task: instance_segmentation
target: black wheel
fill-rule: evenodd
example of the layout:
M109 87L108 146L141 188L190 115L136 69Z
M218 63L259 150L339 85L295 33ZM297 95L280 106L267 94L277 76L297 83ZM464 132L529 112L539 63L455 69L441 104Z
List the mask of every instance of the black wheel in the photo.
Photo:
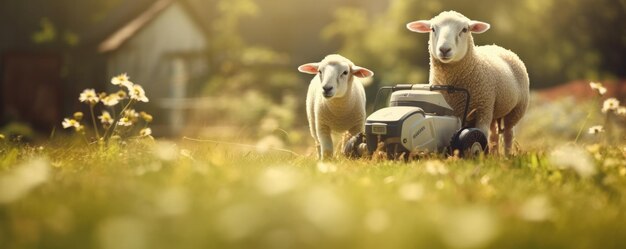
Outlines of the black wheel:
M348 157L349 158L357 158L361 156L358 151L359 147L360 144L365 143L365 135L362 133L358 133L358 134L353 136L348 140L344 146L343 151L344 156Z
M487 153L487 140L486 136L483 132L478 129L474 128L464 128L455 134L452 140L451 147L451 154L454 154L454 151L458 150L461 157L466 158L473 158L478 156L483 153Z

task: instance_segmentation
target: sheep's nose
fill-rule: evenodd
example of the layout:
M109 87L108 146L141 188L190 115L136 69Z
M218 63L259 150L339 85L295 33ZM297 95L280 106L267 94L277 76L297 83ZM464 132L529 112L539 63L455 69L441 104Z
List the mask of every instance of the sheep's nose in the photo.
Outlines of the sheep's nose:
M331 86L327 86L323 87L323 89L324 93L328 93L333 90L333 87Z
M439 49L442 54L442 55L446 56L451 50L451 48L447 47L440 47L440 49Z

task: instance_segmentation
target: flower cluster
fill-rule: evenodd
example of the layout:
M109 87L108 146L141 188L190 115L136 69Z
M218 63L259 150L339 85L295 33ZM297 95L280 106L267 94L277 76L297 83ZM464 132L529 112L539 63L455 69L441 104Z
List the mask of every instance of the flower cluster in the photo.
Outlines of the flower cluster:
M111 84L121 87L119 91L111 93L98 93L93 89L85 89L79 96L79 101L88 104L91 116L94 134L97 141L106 141L113 136L120 137L136 134L135 137L151 137L152 131L147 125L153 121L153 116L145 112L138 112L132 108L135 103L142 102L149 102L144 89L140 85L132 83L127 74L122 74L111 78ZM81 123L83 116L83 112L76 112L72 118L65 118L62 123L63 129L68 129L72 128L76 131L85 134L85 126ZM99 103L102 103L101 115L95 116L95 110ZM123 106L119 112L116 112L116 106ZM100 127L105 133L100 134ZM96 117L100 123L96 122Z
M612 97L604 100L602 105L601 112L606 115L605 122L608 124L610 116L614 114L622 117L626 117L626 106L620 106L620 103L618 99ZM601 83L591 82L589 84L592 90L596 91L602 97L607 91L606 87L604 87ZM588 134L599 134L605 132L605 129L603 125L594 125L588 129Z

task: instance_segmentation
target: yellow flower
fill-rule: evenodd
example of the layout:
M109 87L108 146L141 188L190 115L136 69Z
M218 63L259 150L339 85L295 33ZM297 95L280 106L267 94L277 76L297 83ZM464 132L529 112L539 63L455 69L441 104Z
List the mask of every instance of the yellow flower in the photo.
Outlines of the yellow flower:
M82 102L86 102L91 104L95 104L99 102L99 98L96 93L94 89L86 89L80 94L79 99L79 101Z
M590 127L588 131L589 134L598 134L604 132L604 130L603 126L599 125L595 125L597 126Z
M149 99L146 97L144 89L139 85L133 85L133 86L128 88L129 92L130 98L141 102L149 102Z
M147 113L142 111L141 113L140 111L140 115L144 121L148 123L152 122L153 118L153 116Z
M141 129L139 133L141 137L142 136L149 136L153 133L152 132L151 128L143 128L145 129Z
M618 109L619 105L619 101L615 98L609 98L604 101L602 109L602 113L606 113L609 111L614 111Z
M118 95L119 99L125 99L127 96L126 92L122 90L119 90L116 94Z
M114 120L108 111L104 111L103 110L102 115L98 116L102 124L107 125L107 126L110 125L114 122Z
M64 129L71 128L71 127L78 128L80 127L80 123L74 119L71 119L65 118L63 122L62 121L62 125Z
M5 139L5 135L4 134L0 134L0 140L4 140Z
M130 121L135 122L138 120L139 114L133 109L129 109L124 111L123 116L128 118Z
M78 121L82 120L83 116L84 116L82 112L75 112L73 115L74 119Z
M131 120L127 117L124 117L120 118L120 119L117 124L121 126L131 126L133 124Z
M126 73L113 77L111 80L111 82L113 85L124 86L128 88L131 88L133 84L129 79L129 78Z
M600 95L604 95L605 94L607 90L601 83L591 82L589 84L592 89L597 91Z
M118 104L120 99L119 95L115 94L111 94L104 97L101 100L101 101L104 105L109 106L114 106Z

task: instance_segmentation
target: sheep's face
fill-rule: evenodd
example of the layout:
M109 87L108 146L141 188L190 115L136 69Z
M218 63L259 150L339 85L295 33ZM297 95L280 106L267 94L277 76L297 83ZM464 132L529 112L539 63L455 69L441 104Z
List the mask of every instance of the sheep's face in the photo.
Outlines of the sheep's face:
M464 58L468 50L469 46L473 46L471 37L471 33L482 33L489 29L490 25L483 22L469 20L469 19L459 13L452 11L442 13L430 20L424 20L412 22L407 24L407 28L412 31L422 33L430 33L429 47L429 51L432 57L443 63L450 63L457 62Z
M325 98L327 99L344 97L348 91L349 91L354 77L369 77L373 75L373 72L365 68L353 65L351 62L344 58L337 55L327 56L322 62L305 64L299 67L299 71L304 73L315 74L319 77L319 85L320 91Z

